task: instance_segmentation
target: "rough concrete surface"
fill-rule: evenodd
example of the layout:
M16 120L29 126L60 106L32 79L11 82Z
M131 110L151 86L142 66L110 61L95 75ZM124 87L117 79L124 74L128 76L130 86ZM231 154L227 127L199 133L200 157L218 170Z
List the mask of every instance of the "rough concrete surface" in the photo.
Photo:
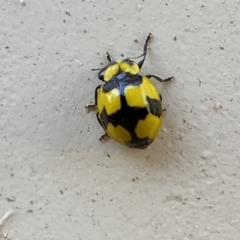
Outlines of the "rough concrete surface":
M240 203L239 182L240 152L239 148L240 128L239 124L240 114L240 0L182 1L139 0L103 1L70 0L66 1L48 0L36 1L1 0L0 7L0 134L0 239L17 240L47 239L66 240L100 240L104 239L123 240L169 239L182 240L221 240L240 239ZM94 89L99 83L96 72L90 71L107 63L105 54L108 50L115 59L123 56L136 56L142 54L142 46L149 31L153 36L142 72L158 75L164 78L174 74L175 80L167 84L155 83L163 95L163 104L166 109L163 129L153 143L145 150L130 149L109 139L102 143L97 139L103 132L96 119L94 112L87 113L84 106L93 100Z

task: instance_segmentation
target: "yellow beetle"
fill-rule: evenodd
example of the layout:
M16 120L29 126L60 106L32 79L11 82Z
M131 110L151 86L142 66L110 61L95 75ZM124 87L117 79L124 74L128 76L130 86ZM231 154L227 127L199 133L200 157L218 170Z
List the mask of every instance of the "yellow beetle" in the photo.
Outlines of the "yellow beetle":
M107 135L120 143L128 146L134 148L144 149L151 144L158 133L162 125L162 97L150 79L153 78L161 82L171 81L174 77L170 77L164 80L154 75L149 74L145 76L141 76L139 73L142 66L145 60L147 53L148 42L152 38L152 34L149 32L143 48L143 54L136 58L143 58L137 63L128 58L114 62L107 52L107 58L110 63L101 69L92 69L95 70L99 70L98 76L99 80L104 81L104 85L99 85L95 90L95 103L86 105L86 109L91 109L97 107L97 118L105 133L100 138L100 140L104 139Z

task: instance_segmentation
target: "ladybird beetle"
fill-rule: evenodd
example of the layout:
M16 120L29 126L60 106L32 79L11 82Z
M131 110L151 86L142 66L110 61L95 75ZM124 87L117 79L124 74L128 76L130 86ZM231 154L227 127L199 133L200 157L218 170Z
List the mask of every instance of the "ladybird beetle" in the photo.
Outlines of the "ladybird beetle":
M172 81L173 77L162 79L160 77L150 74L143 76L139 74L140 70L144 63L147 54L147 50L149 41L152 37L152 33L149 33L146 39L143 49L143 54L136 58L143 58L137 63L131 60L132 58L127 58L123 60L113 61L108 52L107 54L107 58L109 62L106 66L100 69L92 69L99 71L97 78L105 83L96 87L95 92L95 103L86 105L85 109L91 109L97 107L97 118L105 133L101 136L99 140L103 140L107 135L120 143L128 146L134 148L144 149L151 144L158 133L162 125L162 97L155 86L149 78L154 78L160 82Z

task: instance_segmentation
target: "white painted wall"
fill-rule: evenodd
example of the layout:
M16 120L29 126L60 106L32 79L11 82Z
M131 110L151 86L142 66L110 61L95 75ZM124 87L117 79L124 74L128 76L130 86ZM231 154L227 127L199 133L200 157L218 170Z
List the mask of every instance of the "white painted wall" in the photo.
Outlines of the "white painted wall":
M107 1L81 1L25 0L25 6L16 0L1 0L0 7L0 165L0 238L11 240L53 239L62 240L99 240L106 239L121 240L132 239L141 240L152 239L177 240L194 239L198 240L213 239L223 240L240 239L239 229L240 207L239 178L240 158L239 142L240 96L240 52L239 48L240 30L240 0L182 1L137 0ZM171 83L157 85L164 98L163 105L167 108L163 130L151 146L145 150L135 150L119 145L110 139L103 143L97 140L103 132L97 121L93 112L87 113L83 107L93 99L94 88L100 83L92 69L107 63L104 52L109 51L114 58L140 55L147 32L152 32L154 36L143 71L165 77L174 74L175 80ZM6 219L8 213L12 208L14 213Z

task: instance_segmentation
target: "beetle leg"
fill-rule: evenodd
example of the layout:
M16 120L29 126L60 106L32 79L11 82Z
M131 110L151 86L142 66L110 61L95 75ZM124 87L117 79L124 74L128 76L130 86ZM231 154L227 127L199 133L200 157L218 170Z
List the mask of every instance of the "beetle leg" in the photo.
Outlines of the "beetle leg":
M96 116L99 123L104 130L104 131L106 131L105 128L105 127L101 119L100 118L99 113L97 113ZM99 140L101 141L105 139L108 135L106 132L102 135L100 136Z
M158 81L161 82L165 82L170 81L175 77L172 76L165 79L161 79L160 77L153 75L150 74L145 76L148 78L154 78Z
M103 140L108 136L107 133L104 133L104 134L100 136L99 140L102 141Z
M150 33L149 33L146 39L143 49L143 55L142 53L143 59L140 61L139 61L138 65L139 67L140 70L141 68L144 63L147 53L147 49L149 40L152 38L152 34Z
M97 100L98 90L100 89L101 85L100 85L96 87L95 91L94 102L95 100L94 104L88 104L84 107L89 110L96 107L97 105Z

